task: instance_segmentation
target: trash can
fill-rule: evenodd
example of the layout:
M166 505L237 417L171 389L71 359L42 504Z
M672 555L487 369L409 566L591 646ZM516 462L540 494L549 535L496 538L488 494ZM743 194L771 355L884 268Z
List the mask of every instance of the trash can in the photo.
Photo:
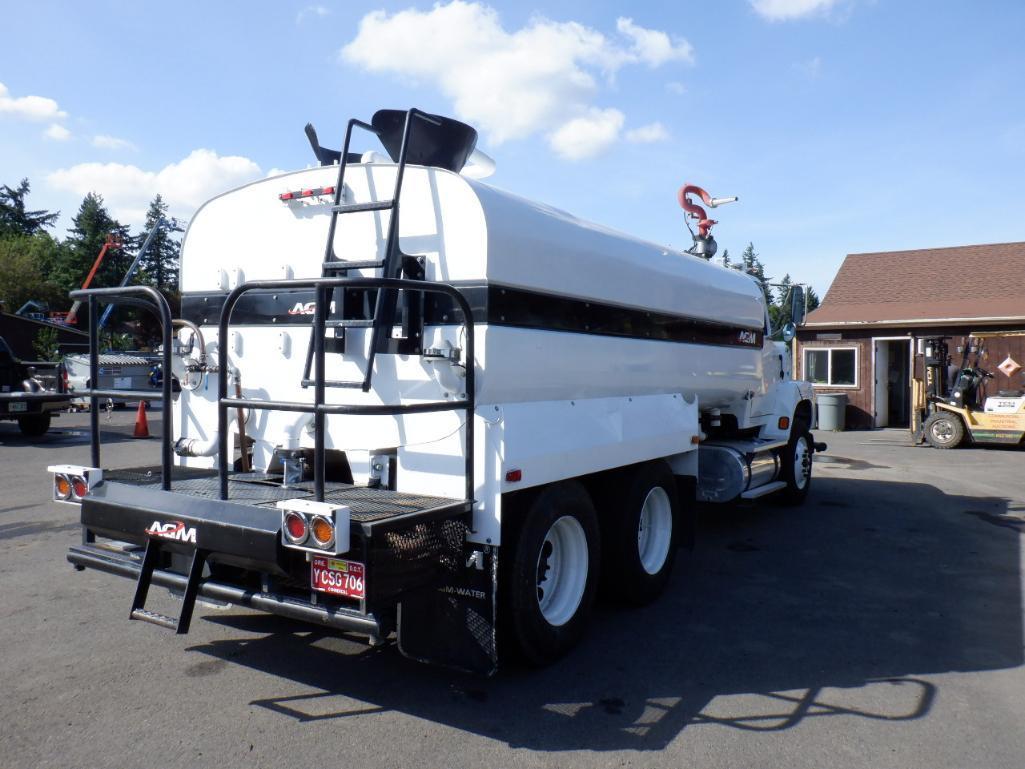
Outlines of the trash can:
M843 431L845 427L845 420L847 397L847 393L823 393L817 395L818 430Z

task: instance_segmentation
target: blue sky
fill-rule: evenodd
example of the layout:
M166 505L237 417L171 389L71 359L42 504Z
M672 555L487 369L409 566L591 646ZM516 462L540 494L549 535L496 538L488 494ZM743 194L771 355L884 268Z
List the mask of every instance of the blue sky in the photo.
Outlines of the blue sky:
M690 245L674 193L685 180L703 185L715 196L740 195L740 203L718 210L717 239L735 255L751 240L774 276L789 272L824 292L844 253L1025 240L1025 5L1017 0L965 3L918 0L722 0L706 2L417 3L405 2L55 3L43 1L3 4L0 106L0 184L30 178L34 206L63 210L62 230L89 188L103 194L116 216L136 224L151 194L160 190L186 219L206 196L277 169L301 168L313 161L301 129L311 119L326 145L337 145L348 116L369 117L376 108L414 106L467 119L482 129L481 147L499 163L490 183L657 242Z

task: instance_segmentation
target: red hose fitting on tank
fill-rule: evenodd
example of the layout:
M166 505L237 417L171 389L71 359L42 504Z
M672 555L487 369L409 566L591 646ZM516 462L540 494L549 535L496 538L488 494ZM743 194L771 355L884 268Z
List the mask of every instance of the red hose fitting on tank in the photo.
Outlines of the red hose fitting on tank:
M708 236L712 226L718 222L708 218L706 211L700 206L692 202L687 195L693 194L698 195L704 203L713 207L715 205L710 195L704 189L692 184L686 184L678 191L678 201L681 207L694 219L698 220L698 232L700 237L704 238Z

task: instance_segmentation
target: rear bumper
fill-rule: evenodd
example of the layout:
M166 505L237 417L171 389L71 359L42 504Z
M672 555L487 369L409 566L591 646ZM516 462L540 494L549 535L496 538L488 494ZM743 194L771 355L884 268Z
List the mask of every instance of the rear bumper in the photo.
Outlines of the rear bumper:
M155 524L181 523L183 530L191 532L191 537L181 542L161 540L166 549L187 553L199 548L212 553L217 560L247 569L280 576L286 575L284 549L280 542L280 511L273 508L259 507L116 482L104 482L92 490L81 506L81 522L85 528L96 535L144 546L151 535L147 532Z
M345 631L366 635L374 642L382 641L390 630L378 617L336 607L318 605L274 592L253 591L239 586L207 579L200 584L198 594L202 597L235 604L297 620L315 623ZM127 578L138 579L142 559L137 555L94 544L72 546L67 555L68 561L78 567L95 569ZM152 584L180 591L185 591L186 579L184 575L164 570L158 570L153 573Z

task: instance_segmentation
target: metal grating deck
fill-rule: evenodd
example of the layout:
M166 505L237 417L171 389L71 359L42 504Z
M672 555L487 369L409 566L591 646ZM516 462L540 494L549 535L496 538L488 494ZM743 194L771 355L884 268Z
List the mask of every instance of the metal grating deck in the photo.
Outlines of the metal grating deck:
M327 481L325 485L325 501L349 506L352 520L361 523L380 521L397 516L461 504L462 500L412 494ZM257 506L274 507L279 500L314 497L313 482L303 482L288 488L279 486L280 476L255 473L234 473L229 476L228 501ZM219 484L216 470L176 467L172 471L172 492L210 499L219 499ZM106 471L104 480L134 485L160 487L160 467L141 467Z

